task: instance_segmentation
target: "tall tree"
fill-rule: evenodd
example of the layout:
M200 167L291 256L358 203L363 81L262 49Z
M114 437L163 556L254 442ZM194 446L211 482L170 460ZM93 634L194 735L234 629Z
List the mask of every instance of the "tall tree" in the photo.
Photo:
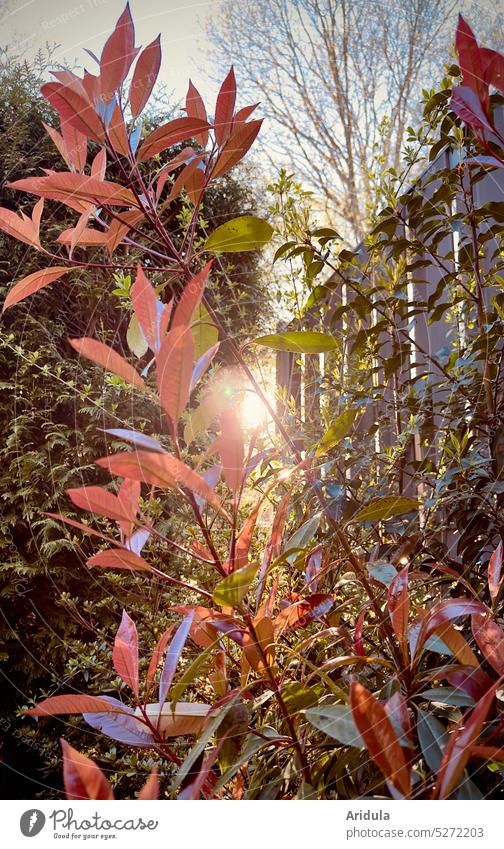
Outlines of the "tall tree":
M398 167L408 125L414 121L422 89L436 84L449 50L456 10L461 4L451 0L277 0L251 0L246 4L223 3L208 25L209 36L222 63L233 61L243 90L260 101L267 118L262 137L263 148L274 162L283 159L315 192L332 220L343 224L347 238L361 238L365 227L366 206L372 199L372 171L385 166Z

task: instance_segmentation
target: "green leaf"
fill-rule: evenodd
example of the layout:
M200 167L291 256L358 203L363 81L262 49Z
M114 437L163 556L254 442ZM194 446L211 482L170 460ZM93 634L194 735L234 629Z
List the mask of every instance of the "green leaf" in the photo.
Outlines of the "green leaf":
M360 521L385 520L401 514L417 511L420 505L419 500L400 496L387 496L374 499L367 505L356 513L351 518L352 522Z
M333 422L318 444L316 452L316 456L320 456L335 446L345 438L349 432L357 415L358 410L350 408L341 413Z
M204 246L205 250L217 253L242 252L260 249L271 240L273 228L267 221L253 216L240 216L218 227L207 239Z
M368 564L367 569L370 577L388 587L397 574L397 570L392 563L382 562L377 562L375 563Z
M193 317L193 322L191 328L195 344L195 359L196 361L210 348L217 343L219 336L218 329L217 329L204 305L200 304L195 311Z
M297 529L286 542L284 546L284 555L292 550L293 554L285 558L292 564L297 558L300 549L306 548L317 532L320 524L321 515L317 513Z
M262 737L271 738L279 737L279 732L270 726L266 726L258 727L258 730L262 736L258 736L251 734L247 737L242 752L235 762L218 780L213 791L215 792L231 780L236 774L242 765L251 760L260 749L271 744Z
M129 350L139 359L144 356L148 349L148 345L135 314L132 314L127 330L126 339Z
M238 606L245 597L252 582L257 572L258 564L252 564L244 568L236 571L223 578L215 588L213 594L213 599L214 603L222 606L234 608Z
M263 336L253 340L254 344L258 344L275 350L286 351L297 353L314 354L322 353L334 350L338 348L339 344L335 338L323 333L312 331L290 331L281 333Z
M422 698L427 700L458 707L470 707L474 706L474 701L469 695L457 688L448 686L446 687L428 689L417 694Z
M199 655L195 659L184 672L180 679L171 687L171 708L174 713L176 707L176 703L181 700L182 695L194 680L201 667L209 657L219 642L219 637Z
M448 740L448 734L443 725L433 716L417 708L418 720L417 727L418 737L423 756L427 764L432 771L437 773L440 767L442 761L444 749Z
M299 682L292 681L283 686L281 692L282 698L290 714L316 705L324 693L324 689L323 685L319 685L308 687Z
M190 771L193 765L201 754L205 749L207 744L214 735L230 710L240 697L241 693L237 692L215 716L211 719L184 761L181 765L172 786L173 790L177 789L184 780Z
M316 728L340 743L360 748L365 748L364 742L354 722L351 709L349 705L324 705L316 707L310 708L305 712L306 719Z

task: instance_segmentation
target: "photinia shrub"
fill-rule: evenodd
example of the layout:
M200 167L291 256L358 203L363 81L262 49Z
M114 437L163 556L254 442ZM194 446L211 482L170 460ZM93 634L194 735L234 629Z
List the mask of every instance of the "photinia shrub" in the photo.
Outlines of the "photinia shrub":
M272 227L261 219L242 215L214 230L202 246L195 238L200 207L208 186L240 162L258 135L262 120L250 119L256 105L236 108L236 84L232 68L222 84L211 119L195 86L189 85L184 114L144 135L141 120L162 61L158 38L141 51L136 47L133 23L127 6L101 53L98 74L57 71L41 91L60 116L60 129L46 127L68 169L15 181L10 188L37 196L31 216L0 209L0 228L47 257L48 266L14 283L4 304L4 311L76 269L97 268L131 276L131 303L143 364L138 368L102 340L90 337L70 339L70 350L112 375L124 392L148 401L164 423L160 437L129 428L106 428L112 442L126 446L95 461L116 480L114 487L91 485L67 490L76 508L111 521L115 535L55 513L51 516L97 539L97 550L88 561L89 568L131 571L162 582L178 593L177 621L162 633L143 664L136 625L125 610L112 649L112 668L122 682L121 699L97 693L53 694L25 713L40 718L79 713L91 728L123 746L148 750L158 757L170 781L159 791L157 772L153 773L138 798L302 798L352 797L386 793L394 799L479 796L477 771L467 767L487 760L498 769L504 757L501 684L504 678L504 632L494 617L503 582L501 544L492 557L488 577L491 606L485 605L471 585L447 567L415 568L403 544L394 563L368 563L351 529L368 522L380 524L419 512L418 499L396 495L370 499L342 525L321 485L318 464L353 424L354 416L336 420L322 440L303 451L260 387L247 352L226 334L207 284L222 254L259 249L271 239ZM486 91L494 76L479 76L475 63L488 59L461 21L457 41L464 80L451 105L495 159ZM63 741L65 789L69 799L113 798L112 788L97 765ZM237 400L215 363L224 345L248 391L253 391L277 427L272 437L244 428ZM338 340L314 330L257 338L258 345L310 355L336 350ZM41 228L45 201L64 204L78 215L74 226L59 233L57 251L42 243ZM166 536L160 514L164 493L178 506L179 537ZM182 192L191 212L175 228L170 217L170 205ZM166 552L164 570L151 564L149 554L153 546ZM467 639L454 623L470 617L472 633ZM120 183L106 179L109 162L121 176ZM172 145L187 145L163 164ZM163 274L163 287L152 285L152 274ZM192 563L199 580L186 577Z

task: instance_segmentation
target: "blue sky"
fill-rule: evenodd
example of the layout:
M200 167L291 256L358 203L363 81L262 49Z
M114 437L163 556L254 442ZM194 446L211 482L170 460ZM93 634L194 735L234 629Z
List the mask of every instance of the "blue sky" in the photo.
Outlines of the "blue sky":
M0 18L1 33L0 40L2 45L12 45L29 56L47 42L60 45L54 55L58 61L85 63L93 71L93 62L82 50L86 47L98 53L125 5L125 0L7 0ZM188 78L191 77L204 96L212 96L215 92L215 85L209 81L210 68L205 56L206 41L205 20L215 7L217 0L144 0L131 0L130 4L136 29L137 44L146 44L161 32L162 38L163 61L160 77L179 99L185 95Z

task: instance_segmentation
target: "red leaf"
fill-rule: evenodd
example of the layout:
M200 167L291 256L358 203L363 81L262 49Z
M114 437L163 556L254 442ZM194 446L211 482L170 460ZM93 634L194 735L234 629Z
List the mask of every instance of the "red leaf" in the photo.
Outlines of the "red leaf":
M78 211L83 212L88 208L81 203L90 204L107 205L133 207L138 205L136 198L130 190L118 184L108 181L102 181L94 177L70 172L63 172L59 173L52 173L47 176L22 179L8 184L9 188L37 195L62 202L73 207L78 204Z
M65 85L58 82L51 82L41 86L41 92L55 110L59 113L62 132L64 139L67 133L67 128L72 128L88 138L103 143L105 137L102 123L92 104L89 100L83 86L81 91L76 90L74 86Z
M446 680L451 684L464 692L468 695L476 702L482 697L493 684L492 679L480 668L476 668L473 666L465 666L446 673Z
M244 124L250 116L256 109L260 105L257 103L252 105L244 107L237 111L234 117L233 128L236 130L238 126Z
M236 83L233 66L223 82L217 97L215 109L215 137L219 146L223 145L229 137L231 130L236 98Z
M132 385L140 389L145 389L145 385L143 380L133 367L120 355L111 348L103 343L88 337L84 337L79 339L69 339L69 343L78 353L107 370L120 377Z
M120 217L115 217L110 225L107 236L107 247L111 255L117 247L123 240L130 230L144 218L144 213L138 210L132 210L121 213Z
M159 785L158 772L156 767L154 767L151 772L149 778L140 791L137 798L140 800L157 800L159 797Z
M407 665L409 659L408 642L409 595L408 590L408 566L407 566L399 572L392 581L388 590L388 608L394 632L402 651L404 661Z
M17 215L14 211L4 208L0 208L0 229L16 240L32 246L38 249L41 248L39 236L39 231L40 217L43 206L43 199L37 202L33 212L35 219L29 218L23 213Z
M173 328L180 327L189 328L195 311L201 302L208 277L213 261L214 260L210 260L197 275L187 282L175 310L173 321Z
M109 233L90 228L84 228L79 234L77 239L75 239L76 232L75 228L68 228L60 233L56 241L61 244L79 246L107 246L109 239Z
M365 687L354 681L351 685L350 691L352 714L356 725L365 743L371 757L387 779L405 797L409 797L411 789L411 778L410 769L406 762L403 750L384 707Z
M253 622L253 630L246 630L243 636L243 651L248 663L254 670L260 674L264 674L267 669L271 669L275 661L275 639L274 626L270 617L264 617Z
M304 626L324 616L330 611L334 604L334 596L331 594L312 594L306 597L298 597L294 603L284 608L276 617L274 621L275 631L278 635L286 630Z
M207 501L226 518L228 518L217 497L207 482L199 475L175 457L167 453L163 454L145 451L137 451L133 453L123 453L102 458L96 461L98 465L109 470L111 474L142 481L164 489L183 486Z
M361 611L357 619L355 624L354 635L353 640L355 653L356 655L365 657L366 655L363 644L363 628L365 619L367 612L367 607Z
M4 312L9 308L14 305L60 278L71 269L59 266L53 266L52 268L48 268L34 272L16 283L9 292L5 300L2 311Z
M107 133L113 148L124 157L130 156L130 147L129 140L123 113L120 107L116 105L113 110L107 130Z
M63 714L95 713L112 710L107 701L94 696L66 694L47 698L33 708L24 712L28 715L35 716L51 716Z
M100 58L100 73L101 95L105 101L110 101L125 79L138 50L134 47L135 39L134 27L128 3L118 20L115 29L106 42Z
M138 638L136 625L124 609L121 622L115 638L112 657L114 668L122 679L132 690L138 699L139 693L138 650Z
M160 348L156 358L156 375L161 403L174 428L176 426L187 405L189 399L192 373L194 364L194 350L195 346L193 334L188 328L181 326L173 328L162 340Z
M481 103L474 91L466 86L453 87L450 103L450 107L455 114L474 132L476 136L481 136L484 130L493 132L493 128L484 111Z
M222 462L224 477L236 500L242 485L244 474L244 449L243 434L239 420L234 410L225 410L220 415L221 434L217 441L219 454Z
M173 630L174 625L170 625L163 633L159 639L152 654L148 669L146 681L146 688L149 688L154 678L156 671Z
M385 711L390 719L394 719L401 730L403 735L408 741L412 742L412 731L410 715L409 716L407 701L398 689L385 704Z
M446 599L437 603L428 612L422 624L415 647L414 654L418 655L426 640L440 628L445 623L462 616L488 612L488 609L480 601L469 599L458 599Z
M472 616L472 629L474 637L479 647L485 658L496 671L500 675L504 675L504 631L493 621L489 615L476 614Z
M158 300L154 288L144 273L141 266L138 264L136 278L131 290L132 301L135 314L146 341L152 351L155 352L159 350L158 305Z
M467 711L458 722L450 735L444 751L443 757L438 774L436 785L433 792L433 798L438 798L444 799L448 797L455 787L471 755L471 748L478 738L491 706L495 697L496 684L486 693L472 711Z
M166 202L170 203L177 197L184 187L188 192L188 186L192 185L191 181L194 175L199 171L204 182L205 178L199 167L200 164L204 159L205 154L196 155L183 169L177 177L171 189ZM192 201L193 192L191 191L190 197Z
M488 85L492 85L504 94L504 56L501 54L489 48L479 48L480 58L482 63L484 80Z
M105 516L116 521L131 520L131 510L126 507L116 495L98 486L89 486L85 487L72 489L67 489L67 494L75 505L83 509L101 516Z
M87 159L87 135L86 135L68 124L63 124L62 128L62 137L70 164L79 172L83 172L85 168Z
M48 125L43 122L43 126L55 145L68 167L70 168L74 167L77 171L82 172L85 166L87 157L87 138L84 134L65 124L65 135L60 134L57 130Z
M456 35L456 48L459 60L459 63L462 74L462 84L473 90L481 102L485 110L488 108L488 88L484 80L483 65L476 38L470 27L461 15L459 15L458 24Z
M77 751L62 738L61 742L63 753L63 769L65 793L68 800L112 800L114 796L111 786L95 762Z
M87 565L90 567L115 568L139 571L152 571L151 567L143 558L131 551L125 548L118 547L116 548L107 550L97 553L87 560Z
M188 117L195 118L207 123L207 112L202 98L190 79L188 90L186 97L186 110ZM204 148L207 146L208 140L208 133L207 131L195 136L195 141Z
M159 36L143 49L138 58L132 80L130 91L130 106L133 117L137 117L143 110L151 94L159 73L161 60L160 34Z
M500 586L504 578L504 574L502 570L504 549L502 539L501 539L496 549L492 554L489 561L488 570L488 583L490 594L492 601L495 601L500 589Z
M258 134L262 124L262 119L252 121L240 126L232 135L226 143L212 170L211 177L213 178L224 175L241 160L250 148Z
M138 162L142 162L156 155L169 147L194 137L204 131L210 129L210 125L205 121L199 119L188 117L181 117L173 120L155 130L145 139L140 148L137 158Z
M239 569L244 568L248 563L248 555L253 534L259 513L264 497L260 497L250 512L237 538L236 543L234 556L233 571Z
M48 512L43 512L42 515L55 519L78 529L89 535L95 536L113 545L117 543L112 539L88 526L84 524L71 519L60 514L56 514Z

